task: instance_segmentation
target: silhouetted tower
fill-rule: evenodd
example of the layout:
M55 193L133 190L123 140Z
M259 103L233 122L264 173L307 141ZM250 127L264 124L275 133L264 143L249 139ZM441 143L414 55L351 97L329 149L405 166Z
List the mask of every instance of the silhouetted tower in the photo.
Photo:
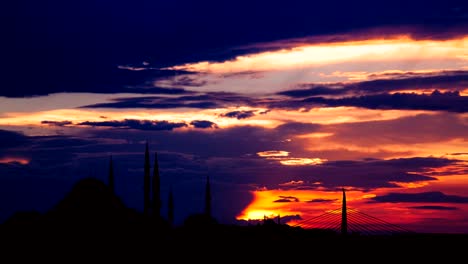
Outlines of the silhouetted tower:
M346 200L346 196L344 188L342 190L343 194L342 203L342 210L341 227L341 233L342 235L346 235L347 233L347 211Z
M210 187L209 176L207 176L206 186L205 195L205 215L211 217L211 194Z
M172 187L169 192L168 201L168 220L170 225L173 226L174 224L174 205L173 194Z
M109 167L108 184L111 191L113 193L115 192L114 181L114 173L113 164L112 155L110 156Z
M160 180L159 169L157 153L155 153L155 159L153 175L152 184L152 198L153 206L152 210L154 216L160 216L161 203L160 192Z
M146 142L145 156L144 169L144 187L143 185L144 193L144 213L145 215L149 215L149 213L151 205L151 200L150 193L151 189L150 182L150 166L149 155L148 142Z

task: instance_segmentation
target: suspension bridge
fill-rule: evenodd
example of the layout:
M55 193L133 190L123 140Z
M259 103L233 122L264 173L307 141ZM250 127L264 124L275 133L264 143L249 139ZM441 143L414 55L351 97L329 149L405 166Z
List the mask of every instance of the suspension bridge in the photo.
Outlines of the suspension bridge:
M298 226L305 229L311 229L330 230L343 235L353 234L366 235L390 235L414 233L414 232L400 226L388 222L379 218L370 215L353 208L348 208L346 202L346 194L344 188L343 190L342 207L333 210L329 210L319 215L302 221L295 224L294 226Z

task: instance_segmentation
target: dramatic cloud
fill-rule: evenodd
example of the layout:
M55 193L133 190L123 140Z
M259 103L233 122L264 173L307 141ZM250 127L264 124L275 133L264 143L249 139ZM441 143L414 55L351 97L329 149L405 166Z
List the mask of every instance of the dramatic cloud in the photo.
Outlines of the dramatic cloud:
M272 158L282 157L286 157L289 156L289 152L285 151L281 151L272 150L268 151L264 151L258 152L256 154L261 157Z
M428 182L437 180L424 172L429 168L439 168L456 164L456 160L432 157L421 157L383 160L375 159L348 161L330 161L317 165L287 166L280 163L276 156L289 154L288 158L295 153L304 142L284 142L284 136L275 130L256 127L233 127L228 129L210 130L209 134L200 130L182 130L177 133L162 131L156 134L143 131L135 131L132 138L143 142L149 138L156 142L158 149L173 153L183 153L193 156L200 174L207 170L216 174L219 179L225 179L229 181L233 179L243 184L253 183L272 188L315 189L319 186L332 189L341 186L351 186L363 189L383 187L399 187L401 183ZM124 130L114 130L112 131L93 131L92 135L97 138L111 138L120 139L124 137L128 138ZM295 182L303 184L284 185L285 182ZM192 162L186 161L182 164L189 166ZM265 156L259 158L257 152ZM268 151L274 148L274 152ZM204 160L203 164L198 162ZM258 140L260 136L262 140Z
M268 164L257 164L255 169L252 168L247 171L256 175L250 175L269 188L276 188L280 186L285 189L315 189L319 187L325 187L333 190L338 187L343 186L348 186L360 189L369 189L383 187L391 187L395 188L405 183L412 183L433 181L437 179L420 173L414 173L422 170L426 168L415 159L415 164L409 165L414 159L408 159L404 165L393 164L393 160L383 161L385 160L363 161L332 161L319 165L285 166ZM277 180L278 179L297 182L302 180L303 184L297 184L285 185Z
M202 93L195 95L190 95L175 97L151 96L144 97L118 98L114 99L113 102L107 103L102 103L83 106L81 108L136 108L159 109L182 108L193 108L206 109L232 106L247 105L254 106L258 104L256 99L240 95L235 93L215 92L211 92L209 93Z
M177 75L171 78L165 79L164 82L168 82L171 86L178 87L200 87L205 85L209 82L205 80L200 80L195 77L191 76L194 74L185 74L181 75Z
M53 121L45 120L40 122L42 123L40 124L45 124L53 126L64 126L73 124L73 122L69 121Z
M4 164L0 169L1 174L14 176L24 181L39 175L55 178L63 179L62 185L65 190L78 178L90 175L95 175L105 180L107 174L109 153L113 153L117 186L117 191L130 206L140 208L142 202L140 197L143 171L142 165L144 146L144 142L149 141L151 150L157 150L164 196L171 185L177 199L185 200L189 197L199 197L181 204L176 218L182 220L188 214L202 210L204 185L208 174L213 185L214 209L222 214L223 220L232 219L252 201L251 192L258 187L265 187L269 189L300 190L333 190L343 185L365 190L382 187L399 187L395 182L407 182L407 183L436 180L419 172L429 168L439 168L452 164L457 161L430 157L423 158L351 161L332 161L319 165L285 166L277 161L256 156L256 153L271 147L283 150L289 143L277 140L282 136L274 129L266 129L258 127L234 127L229 129L203 130L180 130L177 134L166 129L154 134L155 124L137 124L130 122L110 121L101 125L126 129L94 130L87 127L86 139L67 137L26 137L19 134L6 131L5 134L20 136L25 141L34 143L31 148L22 150L17 153L32 158L28 165L15 164ZM49 201L43 200L42 209L55 199L59 199L63 192L55 191L45 182L35 182L45 192L51 192ZM292 201L299 197L279 194L275 200ZM8 183L9 177L1 183L2 189L11 188L12 182ZM130 135L126 131L129 127L150 126L133 131ZM13 204L19 205L27 203L18 201L19 195ZM231 204L231 208L222 208L227 201ZM172 128L172 123L164 123L167 129ZM307 201L312 196L307 196L301 200ZM276 151L266 154L276 154L281 153ZM262 135L262 141L258 140L258 135Z
M276 203L284 203L295 202L299 202L299 198L292 196L278 196L281 198L274 201Z
M113 121L91 122L83 122L78 124L81 125L97 127L113 127L127 129L149 130L153 131L168 130L172 130L178 128L185 127L188 125L185 123L175 123L163 120L163 121L139 120L131 119L127 119L122 121Z
M317 85L307 89L300 89L290 90L279 92L278 93L279 95L283 95L291 97L308 97L313 96L332 95L340 95L350 92L344 88L341 87L337 88L329 88L331 87Z
M313 199L305 202L312 203L325 203L334 202L338 200L339 199L328 199L316 198L318 199Z
M429 195L434 201L448 199L445 208L420 203L419 210L409 210L415 204L379 204L379 214L396 215L394 210L405 210L412 216L426 217L434 209L452 217L452 221L443 223L443 227L451 227L456 215L467 211L463 194L466 183L467 88L468 68L466 52L468 45L466 6L450 1L436 3L413 1L400 5L390 1L368 2L303 1L277 5L241 0L228 8L213 1L98 1L84 0L76 2L19 0L8 2L0 13L3 44L0 85L0 132L0 222L16 210L49 210L80 178L94 177L107 182L109 156L114 160L116 194L132 209L143 211L143 167L145 143L149 143L152 163L157 152L161 178L162 212L166 212L169 189L174 192L177 224L190 214L203 212L206 178L211 182L213 216L222 223L230 223L253 203L254 210L245 212L245 219L282 216L278 221L296 220L339 203L342 188L346 188L350 203L372 206L389 192L403 199L417 199L398 196L410 192L439 192L445 195ZM461 210L444 210L456 206Z
M246 111L233 111L222 114L221 116L226 117L233 118L237 118L238 120L242 119L246 119L255 116L255 112L252 110L248 110Z
M84 106L81 108L134 108L157 109L186 108L211 109L227 107L243 106L256 107L265 107L270 109L292 109L297 110L324 107L332 107L349 106L387 110L392 109L415 110L446 111L463 113L468 111L468 96L462 96L459 92L453 91L441 92L435 89L431 94L399 93L401 92L391 94L374 92L367 95L336 98L329 98L318 96L315 97L283 99L273 98L249 97L238 94L216 94L210 93L193 96L169 97L143 97L121 98L113 99L114 102L93 104ZM235 110L219 115L223 117L235 118L239 120L254 117L257 111L251 110ZM326 88L333 90L336 95L342 92L334 89ZM258 113L263 115L266 111Z
M443 167L447 166L451 164L455 164L459 161L456 160L440 158L430 157L414 157L412 158L402 158L387 160L377 160L372 163L378 166L391 166L406 169L419 168L423 169L433 167Z
M280 183L279 186L287 186L285 187L292 186L299 186L305 183L303 182L305 181L301 181L301 180L299 181L291 181L284 183Z
M35 72L29 72L31 78L17 79L13 82L9 82L17 89L2 89L0 96L13 97L18 97L44 95L63 92L96 93L106 93L104 94L119 93L154 94L183 94L188 92L181 88L156 87L151 83L158 78L166 78L178 74L190 74L185 71L159 70L130 71L109 64L105 61L98 61L97 64L89 63L85 63L82 58L76 58L81 65L73 64L62 61L57 57L50 56L43 61L50 61L46 68L55 70L54 74L41 70L41 65L35 65ZM23 72L19 71L14 74L25 74L29 71L26 68ZM75 72L83 73L78 79ZM67 63L67 67L60 68L59 66ZM31 56L40 57L43 55L37 54ZM89 58L91 61L96 59Z
M125 87L148 83L160 76L173 76L175 72L160 72L154 69L183 63L203 60L212 61L225 61L242 54L289 47L283 43L275 47L264 45L244 47L253 43L263 43L286 39L342 33L342 35L327 38L334 41L385 36L391 34L400 34L403 29L415 39L442 39L459 35L466 23L465 9L449 1L435 4L416 2L406 3L404 9L390 2L382 4L356 3L340 3L340 11L336 10L336 2L312 3L302 2L285 6L266 5L262 3L252 4L247 1L241 1L238 6L227 8L208 1L196 5L186 0L179 0L169 3L164 2L138 3L121 2L114 4L113 8L103 12L101 5L89 0L82 0L80 4L66 5L56 0L50 0L48 5L40 5L32 1L27 0L7 6L2 16L14 17L15 27L3 26L5 48L2 54L4 59L2 84L11 89L1 89L2 95L18 97L68 91L121 92L132 91ZM400 32L392 32L378 28L390 24L395 26ZM374 33L355 34L355 30L360 30L374 27ZM424 20L424 26L409 30L408 25L420 25ZM35 14L65 14L69 15L39 16ZM191 11L173 11L182 6ZM367 15L378 9L379 16ZM282 13L282 19L272 15ZM317 10L311 17L310 10Z
M379 93L384 93L396 91L403 91L407 90L412 91L419 90L424 91L433 90L454 91L467 89L468 85L468 71L443 71L431 73L415 73L411 72L399 73L386 73L378 75L370 75L369 77L378 79L373 80L347 83L311 84L300 84L301 89L289 90L280 92L277 94L293 97L304 97L330 95L357 95L362 94L367 95Z
M279 162L284 165L293 166L312 165L316 165L321 164L327 161L326 159L314 158L287 158L279 160L281 161Z
M452 195L448 195L441 192L426 192L422 193L390 193L385 195L379 196L372 198L373 201L380 202L399 203L403 202L420 203L468 203L468 197L462 196Z
M329 132L335 133L326 139L331 143L341 143L347 145L355 145L363 147L371 147L377 144L381 146L389 144L392 145L399 145L404 144L408 145L425 143L430 144L452 140L463 139L468 132L468 126L465 120L462 116L452 113L440 113L436 114L425 114L412 116L390 120L380 121L359 122L334 125L331 126ZM441 152L440 155L446 152Z
M425 210L439 210L443 211L450 210L448 211L455 210L459 210L459 208L458 207L444 206L432 206L428 205L430 206L417 206L409 207L410 209Z
M102 103L84 106L81 108L136 108L159 109L182 108L195 108L206 109L219 107L217 103L201 99L206 97L182 97L178 98L158 97L138 97L136 98L122 98L114 99L115 102L107 103Z
M406 93L384 94L336 99L328 99L320 97L303 99L304 106L309 103L313 105L342 106L354 106L375 109L398 109L421 110L428 110L458 112L463 113L468 111L468 96L460 96L458 92L449 92L443 93L435 91L430 95L422 95L411 93Z
M459 54L464 52L466 45L462 37L458 39L441 41L439 40L421 40L415 41L403 33L399 36L393 36L390 38L381 38L383 37L372 38L362 41L355 41L351 40L343 42L327 43L303 43L289 49L282 49L266 52L253 53L246 56L238 56L232 60L227 60L223 62L217 62L201 61L197 63L191 63L170 67L165 69L183 70L215 74L219 74L235 72L256 71L272 71L279 70L284 71L302 69L308 69L322 67L332 65L343 65L350 62L360 63L387 62L393 64L396 60L407 62L418 60L429 62L439 61L463 62L463 57L459 57Z
M205 120L195 120L189 123L196 128L203 128L201 129L210 128L218 128L217 124L213 122Z
M311 133L317 131L321 128L321 125L317 124L307 123L293 122L289 122L280 125L276 127L276 131L277 129L279 133L286 135L295 135L306 134Z

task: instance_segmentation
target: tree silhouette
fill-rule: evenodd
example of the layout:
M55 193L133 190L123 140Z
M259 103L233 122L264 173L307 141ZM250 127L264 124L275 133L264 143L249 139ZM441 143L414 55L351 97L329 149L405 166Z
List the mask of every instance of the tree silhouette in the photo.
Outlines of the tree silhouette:
M160 215L161 204L160 191L160 180L159 169L157 151L155 154L155 159L153 175L152 184L152 196L153 214L155 217L159 217Z
M150 168L149 153L148 142L146 142L145 156L144 169L144 214L148 216L150 211L151 203L150 190L151 192L150 180L151 182L150 175Z

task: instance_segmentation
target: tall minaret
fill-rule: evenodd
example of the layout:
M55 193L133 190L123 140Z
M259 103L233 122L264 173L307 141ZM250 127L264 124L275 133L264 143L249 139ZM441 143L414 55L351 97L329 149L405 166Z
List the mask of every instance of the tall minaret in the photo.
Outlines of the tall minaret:
M341 227L341 233L342 235L346 235L347 233L347 213L346 200L346 196L344 188L342 190L343 194L342 203L342 210Z
M160 215L161 204L160 191L160 180L159 169L157 153L155 153L155 159L153 175L152 184L152 212L155 217L159 217Z
M108 184L109 188L113 194L114 192L115 194L114 179L114 173L113 164L112 155L110 156L109 167Z
M206 186L205 195L205 215L211 217L211 194L210 187L209 176L207 176Z
M148 142L146 142L145 156L144 169L144 187L143 185L144 193L144 214L148 216L150 212L151 203L150 190L151 192L150 179L150 166L149 155Z
M169 192L168 203L168 220L170 225L173 226L174 224L174 205L173 194L172 187L171 187Z

